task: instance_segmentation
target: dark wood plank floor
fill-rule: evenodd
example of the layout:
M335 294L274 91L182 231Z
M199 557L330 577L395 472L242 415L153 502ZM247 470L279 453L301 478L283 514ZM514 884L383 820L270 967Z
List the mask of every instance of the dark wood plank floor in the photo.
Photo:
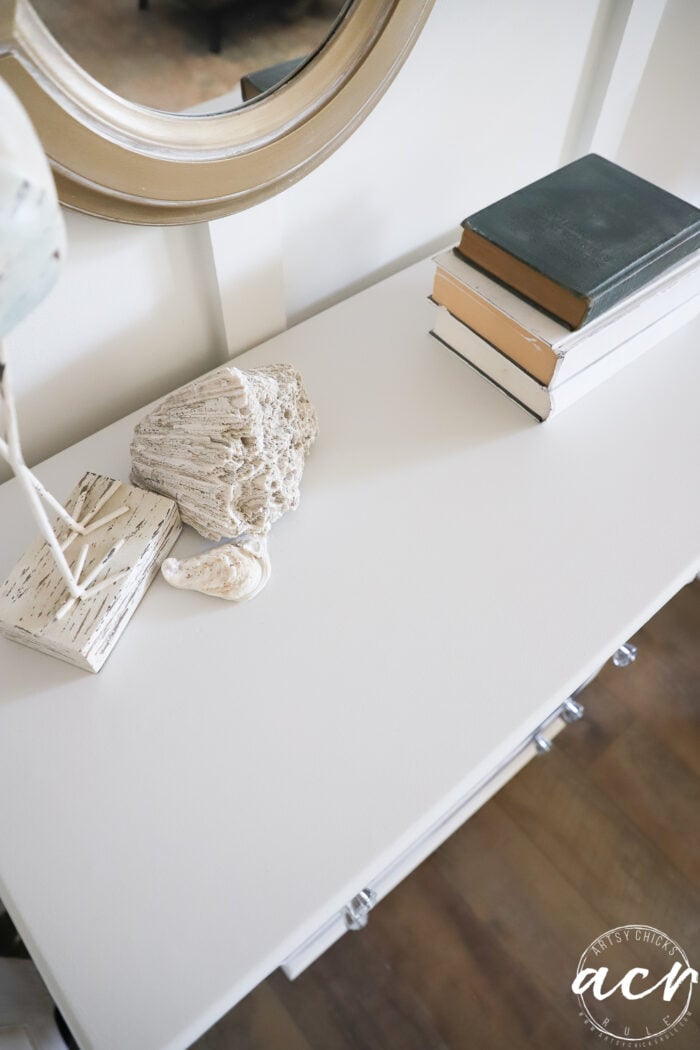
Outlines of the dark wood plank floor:
M552 753L531 763L375 910L365 932L347 935L293 984L277 972L196 1043L197 1050L498 1050L586 1048L602 1045L581 1023L570 987L580 953L599 933L624 923L644 923L665 931L683 946L696 968L700 959L700 583L686 588L634 638L640 649L637 663L623 670L608 665L583 696L588 718L559 735ZM700 1026L695 1018L668 1043L677 1050L700 1047ZM700 989L695 991L695 1009L700 1011Z

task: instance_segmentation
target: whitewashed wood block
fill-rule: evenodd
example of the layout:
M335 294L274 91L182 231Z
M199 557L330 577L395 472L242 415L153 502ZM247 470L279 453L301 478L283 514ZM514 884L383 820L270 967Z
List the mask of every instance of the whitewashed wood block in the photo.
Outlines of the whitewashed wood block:
M121 540L122 544L109 560L109 574L114 575L124 573L123 577L96 594L75 602L61 618L56 618L70 596L47 544L39 539L27 550L0 589L0 633L11 639L89 671L98 672L113 649L182 528L178 508L174 500L128 485L121 486L99 512L106 515L126 503L130 510L86 537L90 545L83 571L84 579ZM114 482L111 478L87 473L69 497L66 506L70 509L80 501L84 515L95 507ZM78 536L66 550L69 563L77 562L82 542ZM66 542L71 532L58 519L54 524L60 543Z

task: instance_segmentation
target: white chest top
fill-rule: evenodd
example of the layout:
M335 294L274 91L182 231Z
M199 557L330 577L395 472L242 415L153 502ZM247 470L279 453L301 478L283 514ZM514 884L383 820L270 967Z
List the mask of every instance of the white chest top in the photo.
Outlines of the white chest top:
M300 370L320 418L320 435L307 463L300 508L277 523L271 533L272 582L255 602L237 607L155 582L101 675L94 677L0 638L0 891L83 1050L182 1050L261 980L490 769L700 569L700 410L700 324L685 328L550 423L539 426L429 337L432 265L424 262L327 311L237 360L242 367L287 360ZM59 496L88 469L128 479L128 441L139 412L50 460L38 473ZM29 540L30 523L14 482L0 487L0 576L5 576ZM191 553L203 543L187 529L174 552Z

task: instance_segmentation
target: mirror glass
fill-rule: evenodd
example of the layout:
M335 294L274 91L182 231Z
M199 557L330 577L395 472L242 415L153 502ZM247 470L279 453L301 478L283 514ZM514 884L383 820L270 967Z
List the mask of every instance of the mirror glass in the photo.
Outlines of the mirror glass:
M226 112L241 107L287 80L322 46L351 5L352 0L33 0L33 5L49 31L71 57L102 85L129 101L161 111L198 114Z

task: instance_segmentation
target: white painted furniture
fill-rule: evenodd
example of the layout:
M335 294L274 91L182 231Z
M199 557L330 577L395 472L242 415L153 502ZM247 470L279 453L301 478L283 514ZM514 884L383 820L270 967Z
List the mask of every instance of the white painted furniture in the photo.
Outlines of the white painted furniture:
M182 1050L278 965L294 974L344 927L343 908L365 887L381 895L533 752L532 737L546 721L549 736L561 725L560 704L700 568L700 491L695 481L700 435L700 326L687 327L547 425L538 426L429 337L432 265L425 262L323 313L237 360L245 367L285 359L299 367L319 413L321 432L307 465L300 509L277 523L272 533L273 581L255 602L237 607L155 582L112 658L97 678L0 639L0 893L83 1050ZM88 468L127 479L129 437L138 413L45 463L39 475L59 494ZM14 482L0 488L0 574L6 573L27 542L30 525ZM186 529L175 552L192 553L202 542Z

